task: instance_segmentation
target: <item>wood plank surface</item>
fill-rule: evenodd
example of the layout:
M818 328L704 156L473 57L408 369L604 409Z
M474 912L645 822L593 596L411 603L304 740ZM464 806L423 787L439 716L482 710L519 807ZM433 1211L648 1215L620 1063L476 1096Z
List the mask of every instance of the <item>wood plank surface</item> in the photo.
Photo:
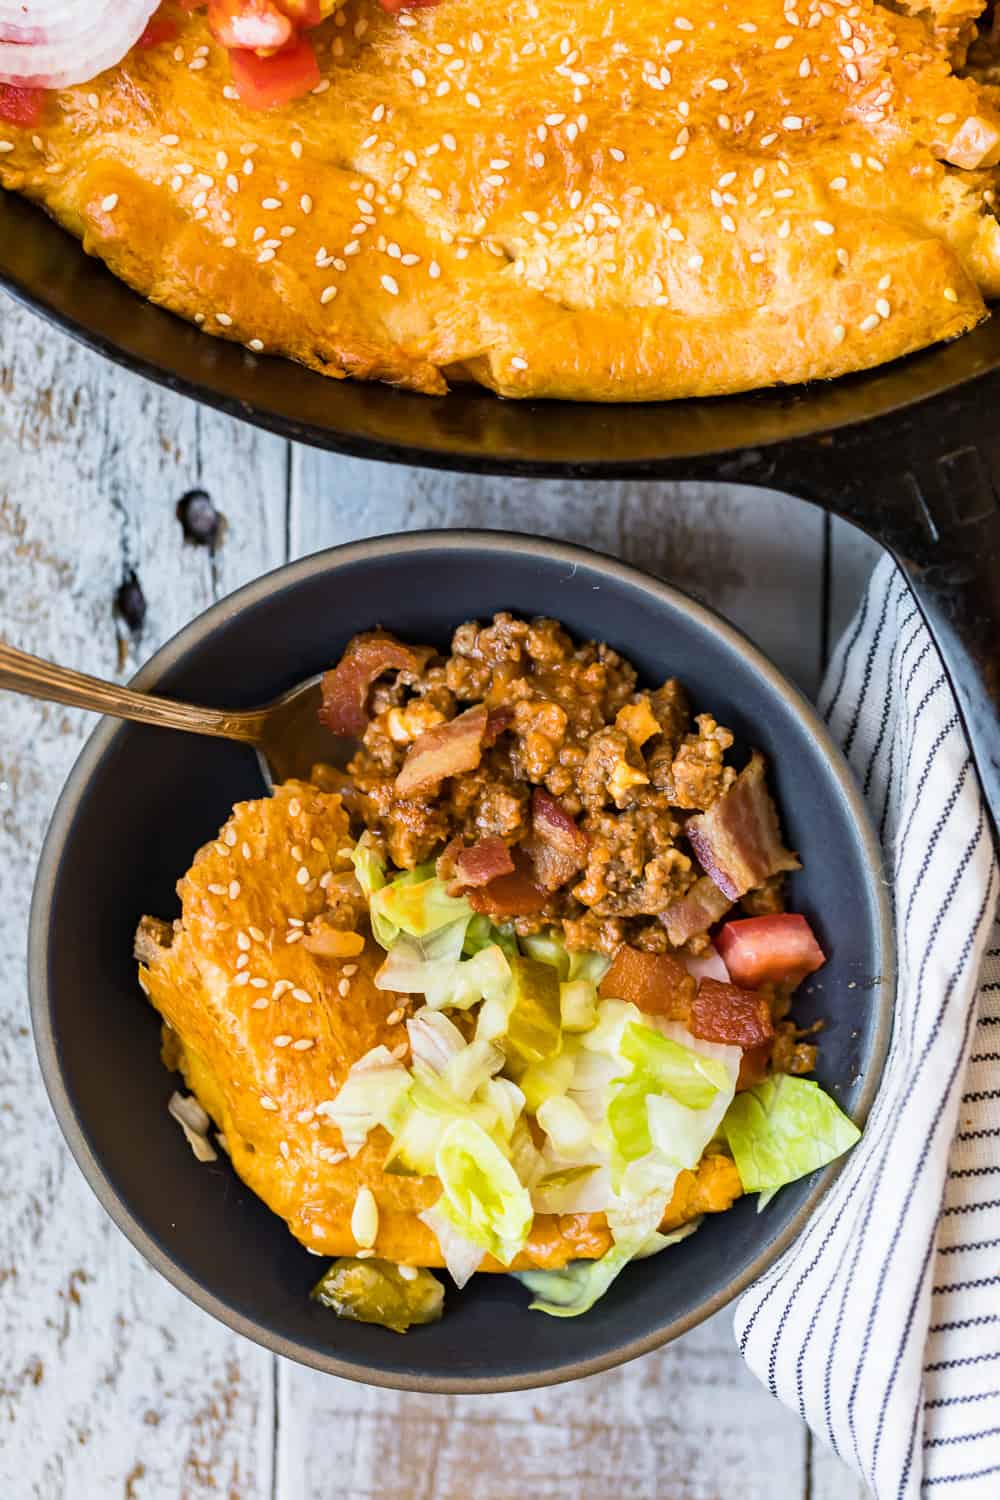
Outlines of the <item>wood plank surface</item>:
M439 1500L632 1500L858 1500L864 1492L748 1374L734 1350L728 1312L663 1351L577 1385L495 1398L427 1397L366 1389L275 1360L193 1308L140 1260L99 1208L63 1147L38 1078L28 1030L23 953L31 882L48 813L89 725L80 714L5 696L0 707L0 1119L0 1496L20 1500ZM412 471L296 449L118 372L6 302L0 302L0 633L18 645L109 676L126 676L166 638L212 600L285 559L360 536L441 526L482 526L553 534L616 553L669 578L719 608L758 641L808 692L817 687L824 637L823 600L857 595L861 565L840 563L823 515L770 492L710 486L542 484ZM182 493L203 486L226 521L214 551L185 541L175 510ZM116 592L133 571L146 601L145 620L135 630L113 609Z
M253 1500L272 1495L274 1360L207 1318L147 1266L105 1215L66 1152L45 1097L29 1037L23 949L34 868L52 803L93 719L4 694L0 743L0 861L3 919L0 923L0 1451L0 1494L7 1500L174 1500L221 1495ZM4 302L0 323L0 627L14 644L108 676L125 676L165 638L220 594L280 561L284 550L285 445L121 374ZM210 483L231 525L217 559L185 542L174 511L180 494L198 482ZM113 613L114 596L129 569L136 570L148 607L143 629L134 632Z

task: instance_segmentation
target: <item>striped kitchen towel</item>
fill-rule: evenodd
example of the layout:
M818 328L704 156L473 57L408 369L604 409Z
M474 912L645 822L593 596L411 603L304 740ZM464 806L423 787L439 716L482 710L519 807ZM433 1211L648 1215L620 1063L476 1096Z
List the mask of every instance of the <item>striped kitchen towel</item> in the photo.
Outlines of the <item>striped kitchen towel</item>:
M799 1240L738 1303L734 1326L741 1351L758 1377L864 1478L878 1500L997 1500L1000 1495L1000 929L997 925L998 873L988 820L949 682L902 571L887 556L876 569L860 611L836 652L821 697L822 707L868 799L892 881L899 973L893 1034L884 1078L862 1140Z

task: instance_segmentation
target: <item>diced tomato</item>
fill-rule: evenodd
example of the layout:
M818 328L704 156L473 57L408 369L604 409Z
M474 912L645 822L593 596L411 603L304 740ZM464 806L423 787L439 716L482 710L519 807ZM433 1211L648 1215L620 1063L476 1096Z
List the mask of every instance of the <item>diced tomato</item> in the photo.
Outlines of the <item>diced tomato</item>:
M39 88L0 83L0 121L19 127L32 127L40 122L47 90Z
M691 1006L688 1028L693 1036L709 1041L746 1048L753 1048L772 1042L774 1031L770 1008L766 998L751 991L710 978L701 979L697 994Z
M768 982L797 983L823 965L826 960L807 920L799 914L786 913L731 921L722 926L716 939L717 946L734 982L754 989Z
M685 1022L695 991L695 980L674 955L650 953L624 944L618 949L611 966L598 988L601 996L629 1001L645 1013Z
M208 22L213 35L226 48L254 50L259 49L273 50L283 48L293 40L294 29L288 16L281 11L273 0L208 0Z
M320 0L274 0L280 10L291 19L296 26L301 29L310 29L320 24L323 19L323 13Z
M742 1056L736 1087L737 1092L752 1088L767 1077L773 1042L768 1041L757 1046L745 1049Z
M177 35L177 27L175 22L169 18L154 14L136 45L142 49L151 49L175 39Z
M250 50L232 49L229 54L232 77L241 102L254 109L266 109L289 102L307 93L320 82L320 72L314 51L307 40L300 38L281 51L265 58Z

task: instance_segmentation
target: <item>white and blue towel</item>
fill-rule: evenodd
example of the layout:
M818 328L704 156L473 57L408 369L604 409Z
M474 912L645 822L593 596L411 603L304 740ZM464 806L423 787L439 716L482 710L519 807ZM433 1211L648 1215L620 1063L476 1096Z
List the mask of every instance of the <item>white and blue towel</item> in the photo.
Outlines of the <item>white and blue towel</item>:
M863 1137L800 1239L738 1303L734 1326L741 1351L756 1375L864 1478L878 1500L1000 1500L1000 928L996 920L1000 882L987 814L948 680L904 576L887 557L876 570L859 613L834 655L820 703L867 797L892 881L899 972L893 1035L884 1078Z

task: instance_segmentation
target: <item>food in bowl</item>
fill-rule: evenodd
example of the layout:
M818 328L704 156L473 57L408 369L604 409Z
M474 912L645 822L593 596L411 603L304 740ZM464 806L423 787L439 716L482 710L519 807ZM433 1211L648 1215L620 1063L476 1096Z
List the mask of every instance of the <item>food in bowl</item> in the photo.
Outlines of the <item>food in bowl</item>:
M585 1313L631 1259L664 1249L749 1191L767 1196L847 1150L859 1132L808 1074L816 1049L788 1016L794 988L825 961L807 919L784 909L782 879L798 862L784 844L759 753L733 764L733 736L706 713L694 720L678 682L643 691L630 664L606 644L574 642L555 621L498 615L489 625L462 624L446 656L375 630L356 637L324 680L322 718L331 731L359 741L346 772L325 764L266 798L240 803L179 884L182 916L172 923L144 917L136 941L141 986L164 1019L164 1062L181 1072L194 1097L171 1102L201 1157L211 1154L210 1126L239 1174L312 1252L334 1258L315 1295L342 1314L401 1330L440 1315L443 1296L432 1270L445 1265L459 1287L477 1270L518 1274L547 1314Z
M763 0L720 8L703 0L522 6L454 0L433 4L316 0L213 0L209 6L165 4L119 64L66 88L0 90L0 185L36 199L121 277L153 301L258 354L285 355L331 377L380 380L434 395L471 380L508 396L627 401L718 394L863 370L974 327L1000 289L1000 231L994 213L1000 118L991 68L965 69L983 3L888 6L869 0Z

